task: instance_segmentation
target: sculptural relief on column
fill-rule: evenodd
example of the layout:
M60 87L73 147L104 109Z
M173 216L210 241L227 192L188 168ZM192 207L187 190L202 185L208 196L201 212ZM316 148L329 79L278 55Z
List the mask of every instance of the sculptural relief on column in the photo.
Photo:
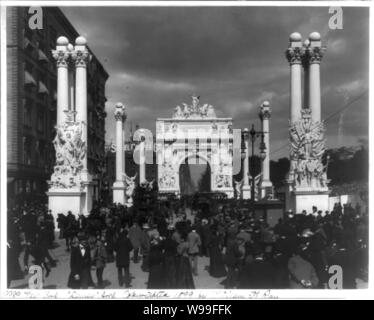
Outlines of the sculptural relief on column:
M327 188L327 180L326 167L322 162L322 157L325 151L324 126L323 122L312 121L310 109L303 109L301 119L290 124L290 140L291 144L289 180L294 183L294 187Z
M62 188L81 187L80 174L83 168L83 160L87 152L86 142L82 141L82 135L84 123L74 121L74 111L66 111L67 120L56 128L56 135L53 142L56 153L56 164L51 179L49 183L51 187Z
M164 162L162 165L161 172L158 183L161 188L165 188L170 189L176 188L176 181L175 172L174 168L172 164L168 162Z

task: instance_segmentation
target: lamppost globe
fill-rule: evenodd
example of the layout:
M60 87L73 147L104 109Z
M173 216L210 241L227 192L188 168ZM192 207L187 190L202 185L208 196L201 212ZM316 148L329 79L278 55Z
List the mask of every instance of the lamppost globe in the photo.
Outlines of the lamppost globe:
M245 150L242 150L241 153L241 159L244 160L246 156L246 154Z
M266 158L266 152L265 151L261 151L260 154L260 159L263 160Z

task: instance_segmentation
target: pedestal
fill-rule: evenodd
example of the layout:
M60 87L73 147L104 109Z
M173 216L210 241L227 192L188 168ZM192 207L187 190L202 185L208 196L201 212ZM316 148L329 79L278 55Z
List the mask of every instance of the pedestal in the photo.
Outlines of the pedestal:
M329 212L329 191L323 191L313 190L307 191L297 190L291 191L290 189L288 196L286 193L286 210L290 209L296 214L300 214L304 210L306 210L307 214L311 213L313 206L317 207L317 210L321 210L324 212L328 210Z
M51 211L56 221L59 213L66 215L68 211L71 211L73 215L77 216L81 213L83 213L86 201L86 193L78 188L74 189L59 189L53 188L46 193L48 197L48 207Z
M217 191L222 192L226 194L228 199L230 199L234 198L234 192L233 188L221 188L215 191Z
M117 181L113 183L112 191L113 189L113 203L119 203L123 205L125 205L125 189L126 189L124 181Z
M261 199L266 199L268 195L273 193L273 189L272 191L273 186L271 181L267 180L268 181L262 181L260 184L260 193Z
M251 199L251 187L248 185L244 185L242 189L242 198L245 199Z

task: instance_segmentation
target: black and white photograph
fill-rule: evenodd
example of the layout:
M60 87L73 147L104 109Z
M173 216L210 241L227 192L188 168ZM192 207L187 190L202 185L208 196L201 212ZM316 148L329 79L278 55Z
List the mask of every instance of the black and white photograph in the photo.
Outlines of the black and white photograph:
M350 289L369 291L369 98L370 4L365 1L331 6L328 1L253 4L249 1L182 3L171 1L136 4L117 1L110 4L85 1L22 5L9 1L1 1L1 87L1 288L10 297L13 292L74 292L77 296L91 290L125 292L172 292L169 297L178 297L178 291L193 295L200 290L214 291L217 297L254 290L276 296L284 291L296 295L331 292L335 294Z

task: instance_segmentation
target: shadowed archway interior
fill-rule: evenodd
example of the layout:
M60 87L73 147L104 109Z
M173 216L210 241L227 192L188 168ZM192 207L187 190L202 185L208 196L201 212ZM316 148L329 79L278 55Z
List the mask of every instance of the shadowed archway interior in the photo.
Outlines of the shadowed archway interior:
M197 192L211 192L211 169L209 163L205 160L198 156L193 156L185 159L181 164L179 169L179 173L180 189L182 195L191 195Z

